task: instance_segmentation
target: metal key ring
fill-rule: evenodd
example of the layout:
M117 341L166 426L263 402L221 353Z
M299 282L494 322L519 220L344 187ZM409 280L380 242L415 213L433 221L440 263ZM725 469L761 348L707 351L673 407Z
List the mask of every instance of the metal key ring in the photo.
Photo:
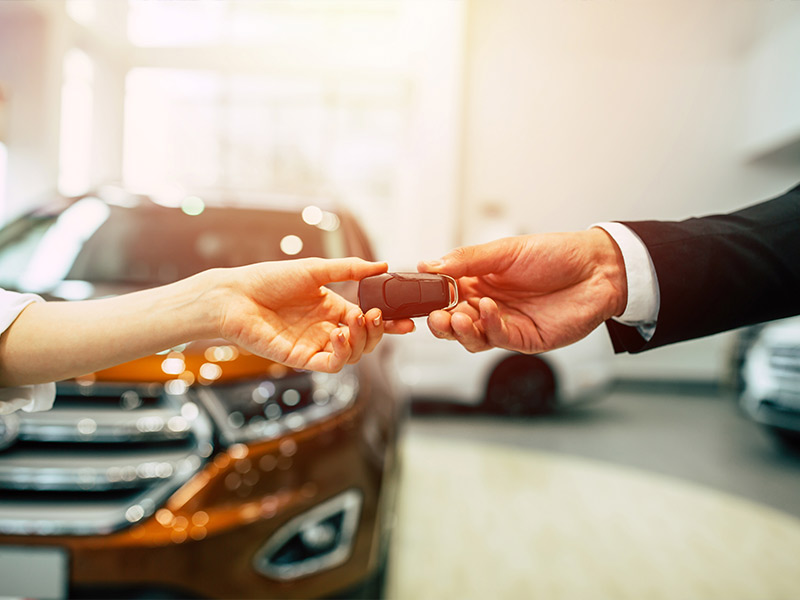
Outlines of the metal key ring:
M448 275L442 274L438 274L447 279L452 286L452 292L450 295L451 299L449 304L443 310L449 310L455 307L458 303L458 289L456 280L452 277Z

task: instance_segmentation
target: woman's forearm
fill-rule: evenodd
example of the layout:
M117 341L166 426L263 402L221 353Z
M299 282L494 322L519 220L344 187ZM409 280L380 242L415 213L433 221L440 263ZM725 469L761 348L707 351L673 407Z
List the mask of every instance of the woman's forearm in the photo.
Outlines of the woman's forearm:
M110 298L84 301L35 303L28 306L0 338L0 386L14 386L60 380L88 373L154 353L191 340L217 337L219 330L219 311L222 301L221 270L205 272L169 285Z
M0 387L56 381L89 373L198 339L223 338L245 350L293 368L335 372L372 350L385 332L408 333L414 329L411 319L400 319L385 325L377 308L365 315L359 307L327 288L328 283L360 279L387 271L387 263L375 263L356 258L330 259L308 258L258 263L241 267L209 270L173 284L107 299L73 302L36 303L26 307L0 337Z

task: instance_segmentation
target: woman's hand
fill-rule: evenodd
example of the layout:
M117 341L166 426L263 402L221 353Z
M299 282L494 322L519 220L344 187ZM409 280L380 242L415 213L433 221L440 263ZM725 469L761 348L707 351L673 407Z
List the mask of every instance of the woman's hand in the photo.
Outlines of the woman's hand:
M224 279L225 294L219 320L219 335L249 351L292 367L334 373L348 363L354 363L375 348L384 333L407 333L413 331L415 324L409 319L384 322L379 309L372 309L363 315L360 308L324 286L332 282L363 279L387 271L387 263L371 263L358 258L332 259L309 258L296 260L260 263L218 272Z

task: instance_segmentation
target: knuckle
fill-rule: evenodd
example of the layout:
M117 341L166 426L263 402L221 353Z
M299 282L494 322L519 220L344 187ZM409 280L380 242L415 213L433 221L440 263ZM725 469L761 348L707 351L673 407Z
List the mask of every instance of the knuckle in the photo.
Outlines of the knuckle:
M468 248L461 246L463 247L458 247L452 250L448 254L448 258L452 258L453 260L461 262L467 260L469 257L470 252Z
M316 280L320 277L323 268L322 259L309 257L309 258L298 259L298 267L302 268L305 271L307 275Z
M471 353L476 354L485 351L489 347L485 344L479 343L474 343L464 347Z

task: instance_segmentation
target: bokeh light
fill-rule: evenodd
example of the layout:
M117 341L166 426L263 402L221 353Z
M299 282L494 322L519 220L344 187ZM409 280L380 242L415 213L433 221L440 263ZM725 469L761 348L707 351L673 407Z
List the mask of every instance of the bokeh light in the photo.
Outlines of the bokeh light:
M282 252L290 256L298 255L302 250L304 245L302 239L295 235L287 235L280 240L280 248Z
M302 213L302 217L304 222L310 225L316 225L320 224L323 218L323 211L319 207L311 205L303 209Z
M203 200L196 196L186 196L181 203L181 211L190 216L196 216L202 214L205 208L205 204Z

